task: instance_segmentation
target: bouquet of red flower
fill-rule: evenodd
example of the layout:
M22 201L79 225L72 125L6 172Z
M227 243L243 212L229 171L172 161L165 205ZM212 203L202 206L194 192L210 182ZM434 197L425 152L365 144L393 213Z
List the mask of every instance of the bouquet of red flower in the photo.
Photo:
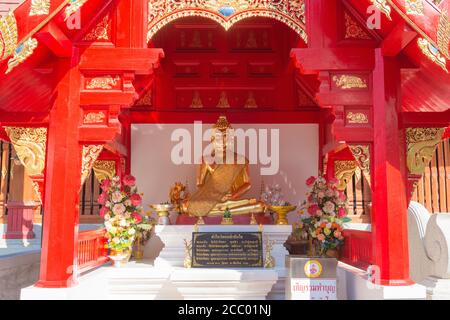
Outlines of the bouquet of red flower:
M143 229L151 229L151 225L143 224L143 209L141 205L142 200L141 195L137 193L136 180L132 175L126 175L121 180L119 176L103 180L101 184L101 188L103 192L99 195L98 201L102 206L100 214L104 219L104 223L106 230L106 238L109 240L105 247L116 250L130 249L136 237L137 232Z
M323 255L330 249L336 249L342 245L344 241L342 233L344 223L351 221L347 216L347 200L344 192L337 189L338 179L332 179L328 180L321 176L317 177L311 177L307 179L306 185L312 189L307 194L307 200L304 202L300 211L300 223L297 224L298 232L311 238L318 248L318 254Z

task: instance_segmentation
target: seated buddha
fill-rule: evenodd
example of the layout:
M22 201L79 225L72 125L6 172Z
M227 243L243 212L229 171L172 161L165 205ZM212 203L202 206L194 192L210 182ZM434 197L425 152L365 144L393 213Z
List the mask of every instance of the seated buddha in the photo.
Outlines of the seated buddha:
M234 137L232 129L225 116L221 116L214 126L211 138L213 149L211 155L203 158L198 170L197 179L197 190L190 198L185 200L181 206L181 213L197 217L201 220L204 217L222 216L227 207L232 215L247 215L261 213L265 212L265 204L257 199L240 199L251 187L249 171L249 163L248 159L234 152Z

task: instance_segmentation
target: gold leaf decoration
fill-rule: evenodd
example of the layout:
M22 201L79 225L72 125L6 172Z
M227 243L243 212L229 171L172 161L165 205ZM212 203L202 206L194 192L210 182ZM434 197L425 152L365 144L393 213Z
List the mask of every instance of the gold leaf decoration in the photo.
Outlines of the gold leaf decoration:
M70 0L70 2L68 6L66 7L65 12L65 20L67 20L70 16L81 8L88 0Z
M86 89L111 89L115 86L116 86L121 77L117 76L113 78L114 77L107 75L109 76L106 76L96 77L88 80L86 84Z
M82 158L81 179L81 185L83 185L85 181L89 176L95 162L98 157L103 149L103 145L84 145L82 151Z
M446 67L446 61L445 57L442 56L437 48L432 45L429 41L423 38L419 38L418 41L418 45L424 55L429 58L429 59L448 73L448 71Z
M106 40L110 40L109 33L110 26L109 22L110 18L109 15L107 15L82 39L85 41L91 41Z
M335 176L339 181L339 183L337 187L338 190L345 190L347 184L351 179L357 168L356 161L350 160L338 160L334 161L334 166Z
M103 112L90 112L86 114L85 115L83 121L84 124L90 124L99 123L103 123L104 120L106 116L105 115Z
M437 44L439 49L443 55L449 59L450 59L449 45L450 39L450 23L449 18L447 12L442 12L440 16L438 25L437 34Z
M11 10L8 14L0 18L0 60L3 60L12 55L15 49L18 39L17 24L16 19L14 14Z
M412 15L418 15L422 16L424 15L424 11L423 0L405 0L405 3L406 13Z
M357 88L361 89L366 88L368 87L366 81L363 79L357 76L351 75L342 75L340 76L333 76L333 80L338 88L345 90Z
M352 112L348 112L346 117L349 124L367 124L369 121L367 115L361 112L354 113Z
M391 14L392 9L386 0L371 0L371 3L379 10L386 15L387 18L392 21Z
M284 23L297 32L302 39L307 43L307 35L305 31L305 5L304 0L250 0L246 1L242 0L235 1L227 0L148 0L148 25L147 42L151 39L155 33L170 22L183 17L196 16L208 18L214 20L227 30L235 23L244 19L255 17L269 17Z
M349 149L350 149L352 153L366 177L369 185L371 184L370 161L370 146L368 145L361 144L359 145L349 145Z
M345 28L345 36L344 34L345 39L353 39L370 40L371 38L363 28L346 12L344 12Z
M96 160L94 164L93 168L96 179L100 182L101 182L106 179L112 179L116 174L116 162L112 160Z
M29 16L47 15L49 14L50 4L51 6L50 0L32 0L31 3L30 11Z
M13 57L9 59L8 63L8 67L5 73L7 74L10 72L17 66L26 60L34 51L38 44L37 40L34 38L30 38L23 42L15 49Z
M406 131L407 153L407 166L410 173L411 174L421 175L431 160L435 152L437 145L441 142L445 128L408 128Z
M45 166L47 132L47 128L36 128L14 127L6 127L5 129L9 138L20 161L25 168L26 171L29 176L34 176L43 174Z

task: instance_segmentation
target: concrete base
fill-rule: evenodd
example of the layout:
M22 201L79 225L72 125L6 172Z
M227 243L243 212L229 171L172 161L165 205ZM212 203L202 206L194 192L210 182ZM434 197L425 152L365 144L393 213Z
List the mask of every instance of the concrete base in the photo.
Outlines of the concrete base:
M110 266L105 266L81 276L78 285L71 288L39 288L32 286L22 289L21 296L21 300L76 300L80 299L87 300L148 300L161 299L160 295L171 273L167 270L152 267L149 261L136 262L131 260L125 267L117 268Z
M426 286L426 295L428 300L450 300L450 279L442 279L431 276L430 276L420 283Z
M155 227L155 235L146 246L145 251L146 256L150 258L155 257L155 267L167 268L174 267L183 267L184 255L184 239L188 240L192 240L192 232L194 232L194 225L159 225ZM292 231L292 226L288 225L263 225L263 238L265 242L268 239L273 242L272 257L273 255L277 267L284 268L285 257L288 253L283 245ZM229 231L238 232L255 232L259 231L259 225L199 225L197 232L225 232Z
M264 300L278 279L278 274L275 270L263 269L175 269L169 279L185 300Z
M347 300L390 300L413 299L426 299L426 290L425 286L418 284L403 286L388 286L376 285L368 281L365 271L340 262L337 269L338 289L338 299Z

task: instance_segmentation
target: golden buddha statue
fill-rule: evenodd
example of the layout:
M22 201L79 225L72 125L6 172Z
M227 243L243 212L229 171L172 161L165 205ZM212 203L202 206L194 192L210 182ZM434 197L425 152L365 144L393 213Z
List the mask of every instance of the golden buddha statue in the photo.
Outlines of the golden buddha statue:
M213 128L213 132L211 138L214 148L210 157L204 157L199 169L197 177L197 191L182 203L181 210L184 213L201 218L207 216L221 216L227 208L233 215L242 215L265 212L265 204L255 199L240 199L251 187L249 172L249 163L248 159L234 152L232 148L232 128L229 124L225 116L220 116L217 122ZM228 157L234 157L233 162Z

